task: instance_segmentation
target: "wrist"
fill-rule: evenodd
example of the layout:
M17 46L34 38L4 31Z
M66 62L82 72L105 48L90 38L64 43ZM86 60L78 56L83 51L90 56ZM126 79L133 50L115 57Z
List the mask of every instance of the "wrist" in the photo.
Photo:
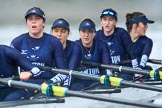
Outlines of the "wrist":
M32 76L35 76L33 77L40 75L41 73L42 72L38 69L40 68L34 67L31 69Z

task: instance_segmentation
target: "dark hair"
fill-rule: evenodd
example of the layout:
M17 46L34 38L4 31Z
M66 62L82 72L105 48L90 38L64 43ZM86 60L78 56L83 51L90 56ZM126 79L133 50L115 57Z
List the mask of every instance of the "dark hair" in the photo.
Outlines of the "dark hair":
M131 13L127 13L126 16L126 25L128 32L130 32L132 28L132 24L129 24L129 22L136 18L138 18L142 16L144 16L144 14L140 12L135 12ZM138 23L137 22L137 24L138 24Z

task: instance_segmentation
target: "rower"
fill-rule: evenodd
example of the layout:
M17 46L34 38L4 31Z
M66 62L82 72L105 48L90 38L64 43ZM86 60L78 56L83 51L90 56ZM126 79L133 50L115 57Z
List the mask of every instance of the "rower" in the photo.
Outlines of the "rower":
M44 30L46 19L44 12L38 7L34 7L32 8L31 8L26 12L25 17L26 23L28 28L28 32L26 33L24 33L17 37L11 42L11 46L20 51L22 55L26 56L30 61L33 64L39 66L48 66L57 68L66 69L66 63L64 57L63 47L59 39L49 34L44 32ZM60 75L62 76L58 78L60 79L52 79L56 74L46 71L42 71L42 73L36 78L28 79L27 82L35 83L37 84L41 84L45 82L48 83L52 83L56 81L63 81L65 80L67 76L65 75ZM23 98L24 97L29 96L29 97L35 94L35 90L25 89L17 91L16 91L13 93L9 95L11 96L7 99L10 100L19 100ZM25 75L26 74L20 73L21 74Z
M33 66L35 65L32 65L30 61L22 55L21 54L20 52L13 48L9 47L5 45L0 45L0 78L10 78L14 76L18 76L19 75L18 70L18 66L19 66L25 70L24 72L29 74L25 76L20 76L20 78L22 81L30 78L31 77L35 77L40 74L41 74L40 70L36 67ZM0 84L0 101L5 101L5 99L9 93L13 92L14 91L18 89L10 87L9 86L5 86Z
M116 27L118 19L118 15L116 11L110 8L106 9L105 9L101 12L100 19L100 23L102 27L102 29L98 30L95 37L98 40L104 40L106 42L110 52L111 58L113 64L118 64L120 62L124 61L128 59L128 60L132 60L132 61L132 65L137 65L136 62L133 62L134 61L136 61L136 59L134 55L131 51L132 42L131 41L129 34L125 29L118 27ZM119 72L117 75L117 76L122 78L126 80L133 80L133 74L123 73ZM131 64L126 65L129 66L131 66ZM114 73L116 73L115 71Z
M77 70L75 69L79 68L81 61L82 50L80 45L75 42L68 39L70 31L70 26L68 22L64 19L63 18L60 18L56 19L53 23L53 24L51 28L51 34L56 37L60 40L63 46L65 56L67 67L68 69L73 70ZM69 88L70 86L71 80L71 76L68 76L66 80L65 80L63 85Z
M146 65L149 57L151 53L153 45L153 43L152 39L151 39L145 35L145 34L147 30L148 26L147 24L151 24L155 22L153 21L148 19L144 14L145 13L138 12L135 12L131 13L127 13L126 16L126 26L129 33L132 41L133 43L133 48L136 58L138 58L137 60L138 64L135 68L145 69L148 70L152 70L152 67ZM139 77L143 77L143 75L135 74L135 79L137 79Z
M87 18L88 19L85 19L80 23L79 28L80 40L75 41L80 45L82 49L82 53L81 60L84 61L89 61L97 63L110 64L111 64L110 54L107 46L106 42L102 41L96 41L94 38L96 31L95 24L91 19ZM85 65L81 65L81 67L85 67L85 70L83 71L81 71L81 73L90 75L95 76L107 75L106 74L112 75L111 71L108 69L103 69L96 67L92 67ZM71 89L74 90L79 90L84 89L89 86L91 86L97 83L97 81L92 81L87 79L81 78L74 78L74 80L71 85Z

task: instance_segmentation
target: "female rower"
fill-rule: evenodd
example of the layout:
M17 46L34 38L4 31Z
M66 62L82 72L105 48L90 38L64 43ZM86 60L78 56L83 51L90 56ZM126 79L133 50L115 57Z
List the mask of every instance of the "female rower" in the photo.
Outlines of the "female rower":
M77 40L77 42L82 48L82 53L81 60L84 61L88 61L98 63L107 64L111 64L110 54L109 53L108 48L105 42L103 41L96 41L94 38L96 32L95 23L90 19L85 19L80 23L79 28L80 40ZM74 90L79 90L84 89L97 83L98 82L82 78L74 78L74 80L71 85L71 89ZM110 70L106 69L104 70L96 67L92 67L84 65L81 65L81 67L85 67L86 68L83 72L82 70L81 73L89 75L98 76L102 75L106 75L107 73L111 74Z
M103 10L100 16L100 24L101 22L102 29L97 31L96 34L95 38L98 40L104 40L107 44L110 50L110 54L111 58L113 64L117 64L123 61L132 59L132 63L133 67L137 66L136 58L135 57L131 49L132 47L132 43L128 32L122 28L116 27L117 21L117 12L114 10L110 8L111 9L107 9ZM122 72L118 73L118 77L120 77L126 80L133 80L133 78L134 74L122 73L120 73ZM129 66L131 66L130 64Z
M138 60L138 64L141 69L151 70L153 69L149 66L146 66L147 62L152 50L153 44L152 39L151 39L145 35L145 34L147 30L148 26L147 24L150 23L150 24L155 22L153 21L148 19L143 13L139 12L135 12L131 13L127 13L126 16L126 26L129 33L131 37L131 41L132 39L135 55L138 59L136 60ZM136 76L137 78L137 74L135 74Z
M28 59L22 55L21 54L20 52L15 49L4 45L0 45L0 78L7 78L11 77L10 78L14 76L18 76L19 75L18 70L18 66L22 67L25 71L26 73L30 73L28 75L24 76L20 76L20 79L23 81L30 78L31 77L35 77L40 74L40 70L36 67L34 67ZM0 101L1 101L5 100L6 96L10 93L18 89L10 87L9 87L2 84L0 84Z
M80 46L80 45L75 42L68 40L68 38L70 31L69 23L64 19L62 18L60 18L56 20L53 23L52 28L51 26L51 31L52 35L58 38L61 42L62 43L65 55L66 62L67 64L67 68L71 70L77 70L75 69L79 68L81 61L82 50ZM69 76L64 83L64 86L68 87L70 86L71 78L70 76Z
M25 16L26 22L29 32L27 33L22 34L14 39L11 43L11 46L20 51L22 55L26 56L32 63L32 64L40 66L46 66L64 69L66 69L66 63L64 57L63 47L60 41L60 40L53 36L44 32L43 31L45 26L45 22L46 20L44 12L39 8L37 7L33 7L26 12ZM54 83L60 81L60 82L65 80L67 75L57 74L58 75L62 77L54 77L56 74L50 72L45 71L41 71L43 72L36 78L30 79L26 81L29 82L39 84L41 84L45 82L46 80L46 83ZM35 94L35 90L30 90L22 89L24 90L17 91L13 93L9 96L7 100L18 100L28 96L30 97L31 95ZM29 73L23 74L23 72L19 74L21 74L25 75Z

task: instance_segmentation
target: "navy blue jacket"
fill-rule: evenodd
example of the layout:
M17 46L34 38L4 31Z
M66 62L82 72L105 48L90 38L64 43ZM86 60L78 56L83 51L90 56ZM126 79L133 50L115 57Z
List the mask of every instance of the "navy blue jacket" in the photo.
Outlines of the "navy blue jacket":
M135 55L138 59L138 64L142 66L144 68L145 67L147 62L152 50L153 44L152 40L146 36L141 36L137 41L133 43L134 51Z
M53 36L49 34L45 33L44 33L42 37L37 39L30 36L29 37L29 33L25 33L17 37L11 42L11 46L12 46L21 52L21 54L26 56L32 63L32 64L40 66L47 66L57 68L66 69L67 67L65 60L64 55L63 47L60 41L60 40ZM37 77L40 79L44 79L36 83L41 83L47 80L48 79L53 78L56 74L50 72L44 71ZM60 80L64 80L64 77L63 79Z
M11 77L14 75L18 75L18 66L22 67L25 71L29 71L34 67L26 57L20 54L20 52L13 48L9 47L5 45L0 45L0 78L4 78Z
M78 43L68 40L67 39L67 43L65 44L67 44L65 50L64 48L65 57L68 69L75 70L73 69L77 69L80 65L81 61L82 50L81 47Z
M129 33L124 29L122 28L116 27L113 34L109 36L105 36L103 30L100 30L96 32L96 34L95 39L100 40L102 40L106 42L109 48L110 52L111 59L113 64L116 64L122 61L127 60L131 60L136 59L136 57L134 53L132 47L133 49L133 44L130 37ZM132 74L119 73L119 77L129 80L132 80L133 76ZM128 65L131 66L131 65L132 64Z
M109 64L111 64L111 60L109 51L107 45L104 41L96 41L94 38L93 43L93 44L91 48L89 48L89 49L83 46L81 40L78 40L75 42L79 43L79 44L82 48L82 53L81 60L84 61L88 61L96 63ZM89 86L94 84L95 83L99 81L94 81L83 78L75 78L73 82L72 81L71 89L76 90L82 89L82 87L85 88ZM106 75L107 73L106 74L106 69L103 70L103 69L97 67L93 67L85 65L81 65L82 68L85 68L85 70L80 72L83 74L91 75L93 76L97 76ZM79 84L76 88L76 86L79 82Z

